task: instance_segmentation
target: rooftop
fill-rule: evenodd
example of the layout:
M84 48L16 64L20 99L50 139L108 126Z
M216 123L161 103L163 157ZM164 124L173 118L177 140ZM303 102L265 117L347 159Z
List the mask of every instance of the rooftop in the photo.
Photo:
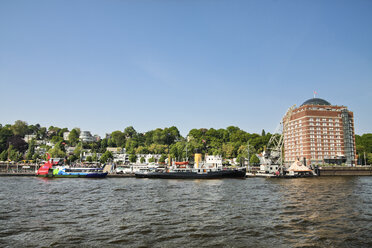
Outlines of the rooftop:
M312 98L310 99L309 99L302 104L301 106L308 105L332 105L329 102L323 99L319 98Z

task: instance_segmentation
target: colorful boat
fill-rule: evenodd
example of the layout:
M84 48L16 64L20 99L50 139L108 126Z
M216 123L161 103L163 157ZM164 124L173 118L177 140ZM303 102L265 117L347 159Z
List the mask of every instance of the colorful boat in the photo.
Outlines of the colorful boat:
M60 165L62 164L58 162L55 162L52 158L51 160L49 154L48 156L48 160L44 165L40 167L36 173L37 176L41 177L62 178L60 177L71 178L102 178L106 177L108 173L103 171L103 168L78 168Z

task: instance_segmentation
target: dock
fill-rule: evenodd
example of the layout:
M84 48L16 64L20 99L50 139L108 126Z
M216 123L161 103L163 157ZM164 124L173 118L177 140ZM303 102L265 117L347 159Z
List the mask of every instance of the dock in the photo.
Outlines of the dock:
M323 167L319 167L319 176L372 176L372 166L358 166L354 167L340 166L327 166Z

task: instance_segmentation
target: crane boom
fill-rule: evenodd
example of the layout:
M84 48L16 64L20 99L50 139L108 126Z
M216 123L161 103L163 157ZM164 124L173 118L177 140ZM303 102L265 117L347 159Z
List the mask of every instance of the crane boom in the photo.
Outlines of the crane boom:
M282 120L280 124L279 130L276 131L271 137L267 145L267 149L263 154L261 163L263 164L270 165L272 164L281 165L283 164L283 156L282 154L284 142L284 133L287 128L294 109L295 109L296 105L292 105L287 111Z

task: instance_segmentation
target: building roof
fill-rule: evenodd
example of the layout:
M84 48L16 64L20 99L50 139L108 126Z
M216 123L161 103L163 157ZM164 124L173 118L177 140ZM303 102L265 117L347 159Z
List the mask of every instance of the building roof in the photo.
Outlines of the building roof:
M323 99L319 98L312 98L310 99L309 99L302 104L301 106L308 105L332 105L329 102Z

